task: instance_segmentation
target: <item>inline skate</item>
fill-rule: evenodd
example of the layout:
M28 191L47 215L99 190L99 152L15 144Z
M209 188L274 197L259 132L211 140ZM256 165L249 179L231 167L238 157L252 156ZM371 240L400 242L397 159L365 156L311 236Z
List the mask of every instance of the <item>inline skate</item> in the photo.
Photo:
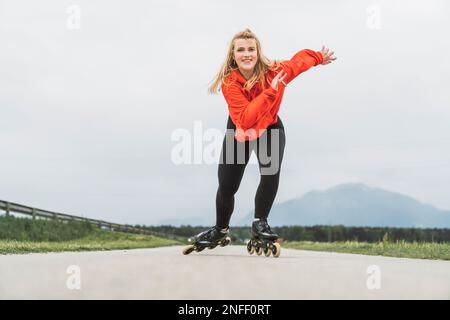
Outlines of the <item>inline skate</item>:
M219 245L223 247L231 243L231 239L228 235L229 231L229 228L220 230L215 226L205 231L204 231L193 237L189 238L190 245L186 246L183 250L183 254L187 255L193 252L193 251L200 252L206 248L213 249Z
M255 253L259 256L264 252L265 257L269 257L272 253L275 258L280 257L281 248L280 244L276 242L279 236L271 230L268 224L266 219L259 219L252 222L252 236L251 240L247 244L247 250L249 254Z

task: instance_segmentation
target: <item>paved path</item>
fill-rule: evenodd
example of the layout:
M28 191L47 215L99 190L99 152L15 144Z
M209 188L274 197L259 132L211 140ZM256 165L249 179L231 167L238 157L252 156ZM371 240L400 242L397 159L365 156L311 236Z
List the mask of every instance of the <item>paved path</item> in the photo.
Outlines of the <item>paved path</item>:
M280 258L251 256L246 253L245 247L232 245L185 256L181 254L182 247L172 247L119 251L75 253L61 253L0 256L0 299L450 299L450 262L330 253L282 249ZM70 290L67 285L77 286L76 275L79 269L81 290Z

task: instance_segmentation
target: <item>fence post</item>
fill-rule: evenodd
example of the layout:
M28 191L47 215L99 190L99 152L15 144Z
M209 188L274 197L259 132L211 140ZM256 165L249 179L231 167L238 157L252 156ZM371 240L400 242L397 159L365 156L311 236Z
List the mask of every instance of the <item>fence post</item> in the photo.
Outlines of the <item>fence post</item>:
M6 202L6 211L5 209L6 213L6 216L9 216L10 214L10 203L8 202Z

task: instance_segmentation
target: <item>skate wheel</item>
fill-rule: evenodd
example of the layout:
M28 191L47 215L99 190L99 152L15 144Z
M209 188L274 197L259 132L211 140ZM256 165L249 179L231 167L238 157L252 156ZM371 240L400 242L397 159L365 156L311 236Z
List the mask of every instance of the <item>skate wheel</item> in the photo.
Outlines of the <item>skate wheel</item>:
M231 243L231 239L230 237L226 237L220 244L221 248L222 247L229 245Z
M194 245L190 245L186 246L183 250L183 254L186 255L187 255L193 252L194 250Z
M247 250L250 255L252 255L255 251L255 249L253 245L252 246L252 241L249 241L247 244Z
M259 257L263 252L263 248L258 245L256 248L256 253Z
M267 247L263 249L264 254L267 258L268 257L272 254L272 252L269 247Z
M280 256L281 251L281 247L279 243L274 243L272 246L272 252L274 257L277 258Z

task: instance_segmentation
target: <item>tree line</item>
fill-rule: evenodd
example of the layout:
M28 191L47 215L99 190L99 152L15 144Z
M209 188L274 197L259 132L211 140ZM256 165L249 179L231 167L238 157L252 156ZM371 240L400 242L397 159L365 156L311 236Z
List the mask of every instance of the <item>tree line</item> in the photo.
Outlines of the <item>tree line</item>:
M282 239L290 241L336 242L349 241L353 241L375 243L385 241L428 242L432 242L439 243L450 242L450 229L442 229L436 228L432 229L412 228L372 227L348 227L341 225L329 226L319 225L317 226L292 226L274 227L271 229L279 235ZM187 238L207 229L209 227L195 226L190 225L177 227L168 225L150 226L148 227L138 226L149 230L181 236ZM251 238L251 227L231 227L230 235L233 241L238 242L243 242Z

